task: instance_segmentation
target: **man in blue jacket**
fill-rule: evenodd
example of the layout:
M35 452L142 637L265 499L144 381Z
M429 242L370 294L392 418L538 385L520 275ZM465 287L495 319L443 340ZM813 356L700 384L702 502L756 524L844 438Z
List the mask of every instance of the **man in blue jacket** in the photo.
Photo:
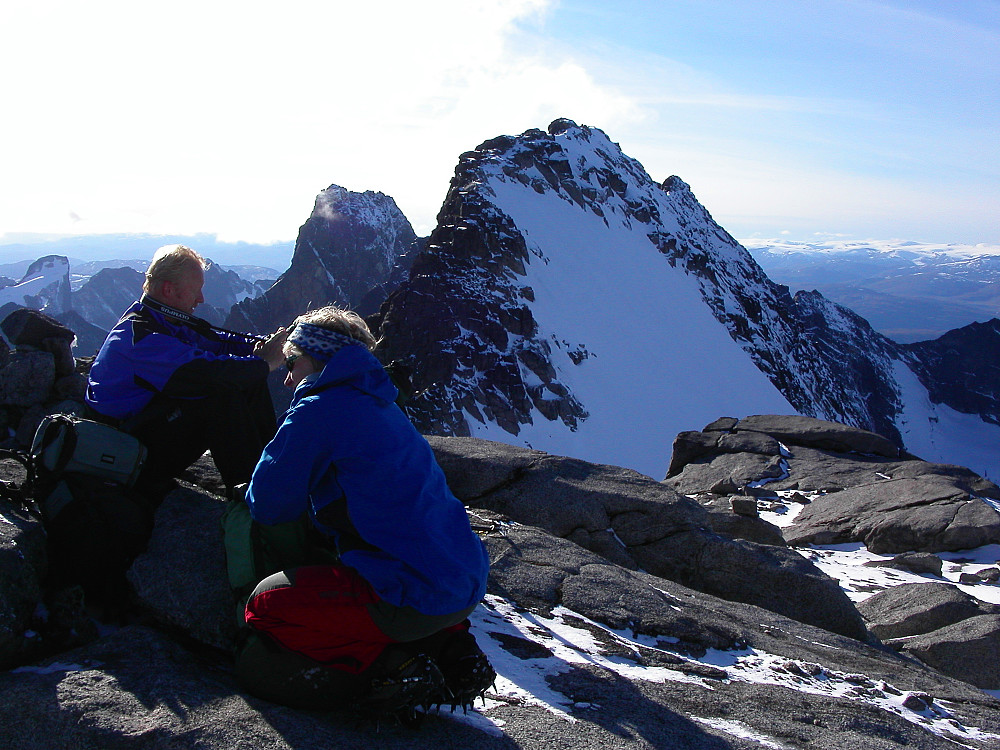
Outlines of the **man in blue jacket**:
M208 449L228 488L247 482L264 446L274 434L276 424L266 376L282 363L283 328L264 341L216 329L192 313L203 300L205 259L184 245L168 245L157 250L147 271L141 299L132 305L109 335L91 367L86 402L99 418L137 436L149 451L140 483L150 489L179 474Z
M288 386L295 388L291 406L253 473L245 498L254 521L268 526L304 519L340 558L336 564L312 564L275 573L259 583L246 605L246 623L275 647L243 650L236 668L248 689L270 700L307 708L334 708L356 700L360 709L378 713L406 712L418 705L441 703L467 705L493 682L495 674L470 632L468 617L485 594L489 560L483 543L472 530L463 504L451 493L430 447L395 403L398 391L369 349L375 343L363 320L353 313L330 307L300 315L285 343Z

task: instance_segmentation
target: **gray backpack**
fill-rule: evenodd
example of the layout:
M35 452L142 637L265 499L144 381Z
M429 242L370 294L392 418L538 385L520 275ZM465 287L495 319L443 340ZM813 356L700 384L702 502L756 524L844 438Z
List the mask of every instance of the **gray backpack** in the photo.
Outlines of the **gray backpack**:
M133 486L141 470L146 457L146 448L135 437L107 425L68 414L53 414L43 418L35 434L31 449L31 455L38 475L60 476L65 473L82 474L114 482L127 487Z

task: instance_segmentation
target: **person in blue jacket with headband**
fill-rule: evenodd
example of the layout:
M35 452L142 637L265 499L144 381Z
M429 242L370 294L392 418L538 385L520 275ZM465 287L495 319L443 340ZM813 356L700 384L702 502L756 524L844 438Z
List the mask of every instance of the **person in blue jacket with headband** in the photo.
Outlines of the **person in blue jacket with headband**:
M354 313L328 306L299 316L285 342L286 385L295 389L290 408L253 473L245 498L254 521L268 526L307 517L313 531L326 539L339 556L338 563L304 566L274 574L260 582L246 604L245 622L275 646L263 659L260 652L238 661L237 671L250 691L278 702L310 708L332 708L347 702L377 714L407 712L422 704L467 705L493 682L496 675L470 632L468 617L485 594L489 560L484 544L472 530L464 506L451 492L429 446L395 402L398 391L370 350L375 342L364 321Z
M182 472L208 449L228 488L247 482L262 450L276 430L275 414L267 384L268 374L282 364L283 328L265 340L215 328L192 313L203 300L205 260L195 251L183 245L167 245L156 251L147 271L141 299L132 305L107 337L90 370L86 401L92 416L137 436L149 451L139 485L153 488Z

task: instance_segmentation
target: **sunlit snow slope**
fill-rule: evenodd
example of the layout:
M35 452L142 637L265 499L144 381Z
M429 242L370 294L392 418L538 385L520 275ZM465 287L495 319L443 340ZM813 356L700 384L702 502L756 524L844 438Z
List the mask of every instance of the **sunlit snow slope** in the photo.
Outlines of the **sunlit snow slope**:
M559 454L634 468L659 479L664 475L674 437L681 431L702 427L722 415L744 416L750 413L795 413L789 404L704 304L697 279L670 265L645 235L617 222L606 225L602 218L550 193L541 195L521 184L494 184L495 198L523 234L531 256L522 282L533 290L535 300L527 303L538 326L538 337L552 341L550 361L560 382L576 396L589 415L575 429L536 413L515 438L493 422L470 421L472 435L504 442L516 442ZM576 365L570 353L586 352ZM522 368L530 381L532 371Z

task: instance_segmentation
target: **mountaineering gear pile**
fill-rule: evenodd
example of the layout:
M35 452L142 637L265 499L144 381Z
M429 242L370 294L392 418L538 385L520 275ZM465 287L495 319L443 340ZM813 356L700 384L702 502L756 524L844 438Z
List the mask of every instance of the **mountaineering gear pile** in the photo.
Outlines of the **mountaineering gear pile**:
M85 420L70 414L47 415L41 422L32 444L30 459L33 472L33 493L45 528L48 559L47 585L54 589L80 584L90 601L114 607L129 599L125 573L135 557L144 550L152 532L154 512L160 497L137 491L133 486L140 475L147 453L146 449L138 440L107 425Z

